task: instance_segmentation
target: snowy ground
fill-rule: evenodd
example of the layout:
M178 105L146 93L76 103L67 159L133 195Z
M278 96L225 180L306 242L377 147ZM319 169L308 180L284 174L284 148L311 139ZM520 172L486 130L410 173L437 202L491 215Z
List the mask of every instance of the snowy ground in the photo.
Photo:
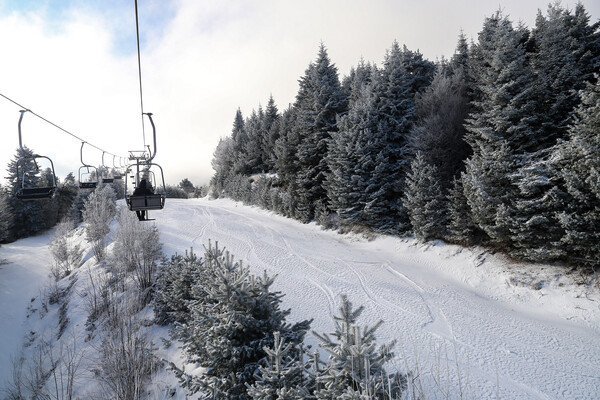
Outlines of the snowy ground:
M217 241L258 274L265 270L278 276L273 288L285 293L284 306L292 309L291 320L315 318L311 328L318 332L331 332L330 316L336 312L340 293L346 293L355 305L365 305L363 323L371 325L381 318L385 322L378 332L381 343L397 339L395 367L402 371L413 370L415 385L420 385L427 398L578 399L600 398L600 297L597 290L572 284L579 276L565 275L562 268L546 266L540 275L530 274L531 266L514 264L478 249L468 250L443 244L419 245L414 241L385 237L370 241L354 236L325 231L312 224L306 225L254 208L245 207L228 200L170 200L163 211L150 213L159 228L166 255L181 253L192 246L199 254L209 239ZM30 299L37 295L47 274L49 234L0 247L0 259L7 258L11 263L0 267L0 385L9 376L7 352L20 346L27 326L23 324ZM176 358L175 349L161 350L163 356ZM308 344L316 344L315 338L308 334Z

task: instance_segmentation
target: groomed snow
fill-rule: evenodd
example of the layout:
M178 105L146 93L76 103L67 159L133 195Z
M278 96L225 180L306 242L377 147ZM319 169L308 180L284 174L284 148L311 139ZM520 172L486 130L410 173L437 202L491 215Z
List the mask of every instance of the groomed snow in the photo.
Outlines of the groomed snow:
M477 249L465 249L440 243L424 245L412 241L383 236L371 241L356 236L324 231L314 224L304 225L259 209L247 207L229 200L169 200L164 210L150 213L159 229L165 254L182 253L191 247L200 254L208 240L217 241L259 275L265 270L278 276L273 288L284 293L284 307L292 309L291 320L315 318L311 328L318 332L332 332L331 314L336 313L340 294L346 293L354 305L365 305L362 322L371 325L381 318L385 323L378 332L381 343L397 339L394 367L414 374L414 382L428 398L575 399L600 399L600 297L597 289L572 283L582 278L559 267L519 265ZM48 273L50 234L1 246L0 256L12 262L0 267L0 394L3 381L10 375L7 351L18 350L25 332L26 308L31 298L37 296ZM161 357L171 358L180 365L182 358L174 346L165 350L156 341ZM308 344L317 345L310 333L307 338ZM532 274L531 269L542 270L541 274Z

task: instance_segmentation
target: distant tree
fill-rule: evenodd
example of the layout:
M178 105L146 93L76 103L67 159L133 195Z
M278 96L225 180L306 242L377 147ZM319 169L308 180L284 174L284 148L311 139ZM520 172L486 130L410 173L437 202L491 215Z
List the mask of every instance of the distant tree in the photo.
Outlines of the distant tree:
M374 195L388 204L387 216L393 220L394 231L399 232L406 231L409 227L408 217L401 200L403 192L402 180L408 167L409 155L407 144L408 137L414 121L415 104L414 103L415 77L409 73L406 66L407 58L411 58L401 50L396 41L386 55L383 67L375 83L374 93L378 117L378 130L385 135L385 143L381 143L386 152L381 155L386 160L384 173L396 181L391 184L390 190L383 191L382 196ZM376 194L377 188L373 187Z
M195 188L191 181L190 181L186 178L184 178L178 185L178 187L185 191L188 195L194 192L195 190Z

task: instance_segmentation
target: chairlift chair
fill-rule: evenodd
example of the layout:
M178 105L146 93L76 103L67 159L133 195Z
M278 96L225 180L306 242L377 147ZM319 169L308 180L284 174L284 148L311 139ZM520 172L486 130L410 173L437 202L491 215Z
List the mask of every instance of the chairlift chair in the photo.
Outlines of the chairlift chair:
M104 157L105 151L103 151L102 154L102 166L101 170L102 178L102 183L106 184L110 184L114 182L114 178L112 174L111 173L111 177L108 176L108 167L105 166L104 161Z
M80 152L80 157L82 165L78 170L79 188L86 189L94 189L97 187L98 179L98 169L93 166L85 164L83 160L83 149L85 142L82 141ZM90 180L95 173L96 180ZM85 181L81 177L86 177L89 179ZM85 169L85 172L82 171ZM92 170L90 173L90 169Z
M164 208L166 196L166 189L163 170L161 166L152 162L156 154L156 131L151 112L146 114L150 120L153 129L154 143L154 153L139 152L137 156L132 151L130 159L136 160L136 163L128 165L126 169L125 180L126 191L128 188L128 183L127 181L129 173L135 168L135 174L130 177L134 180L135 188L138 188L142 179L149 179L154 186L155 193L140 194L126 193L126 202L130 211L139 211L160 210ZM150 169L154 167L160 171L161 185L156 180L156 174ZM159 186L162 186L162 192L158 194Z
M30 110L20 110L20 116L18 125L19 143L21 151L21 155L16 164L16 170L17 180L20 176L20 187L17 188L16 197L21 200L35 200L51 198L54 196L57 188L55 169L52 161L49 157L37 154L28 153L24 150L22 145L21 124L24 113ZM25 167L26 160L33 160L37 170L40 169L35 159L43 159L41 158L47 159L50 163L52 174L52 181L50 186L27 186L27 170Z

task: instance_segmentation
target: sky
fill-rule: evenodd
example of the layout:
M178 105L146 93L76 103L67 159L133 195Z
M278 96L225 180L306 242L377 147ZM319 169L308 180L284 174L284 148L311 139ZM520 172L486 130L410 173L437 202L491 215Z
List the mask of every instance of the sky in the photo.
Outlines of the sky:
M533 27L538 8L545 12L549 0L480 0L458 1L432 0L305 0L301 2L280 0L138 0L141 49L144 112L152 112L157 131L157 149L155 162L162 166L167 183L176 185L185 177L197 185L206 184L212 175L211 159L219 139L230 134L235 112L239 108L246 117L272 95L280 111L295 101L299 79L316 56L321 42L325 45L342 78L362 59L380 64L394 40L432 60L452 57L461 29L469 39L476 40L485 18L500 9L514 21ZM0 94L8 97L86 141L110 153L125 157L129 151L143 149L145 130L146 144L151 144L152 131L147 119L142 127L136 46L134 0L0 0ZM70 171L77 175L81 162L80 141L27 113L22 122L22 142L37 153L52 158L60 180ZM4 171L18 148L19 107L0 97L0 168ZM86 144L83 150L83 163L97 165L102 164L102 152ZM600 1L584 0L583 4L594 22L600 18ZM569 0L561 4L572 9L577 1ZM113 157L105 154L104 163L112 166Z

